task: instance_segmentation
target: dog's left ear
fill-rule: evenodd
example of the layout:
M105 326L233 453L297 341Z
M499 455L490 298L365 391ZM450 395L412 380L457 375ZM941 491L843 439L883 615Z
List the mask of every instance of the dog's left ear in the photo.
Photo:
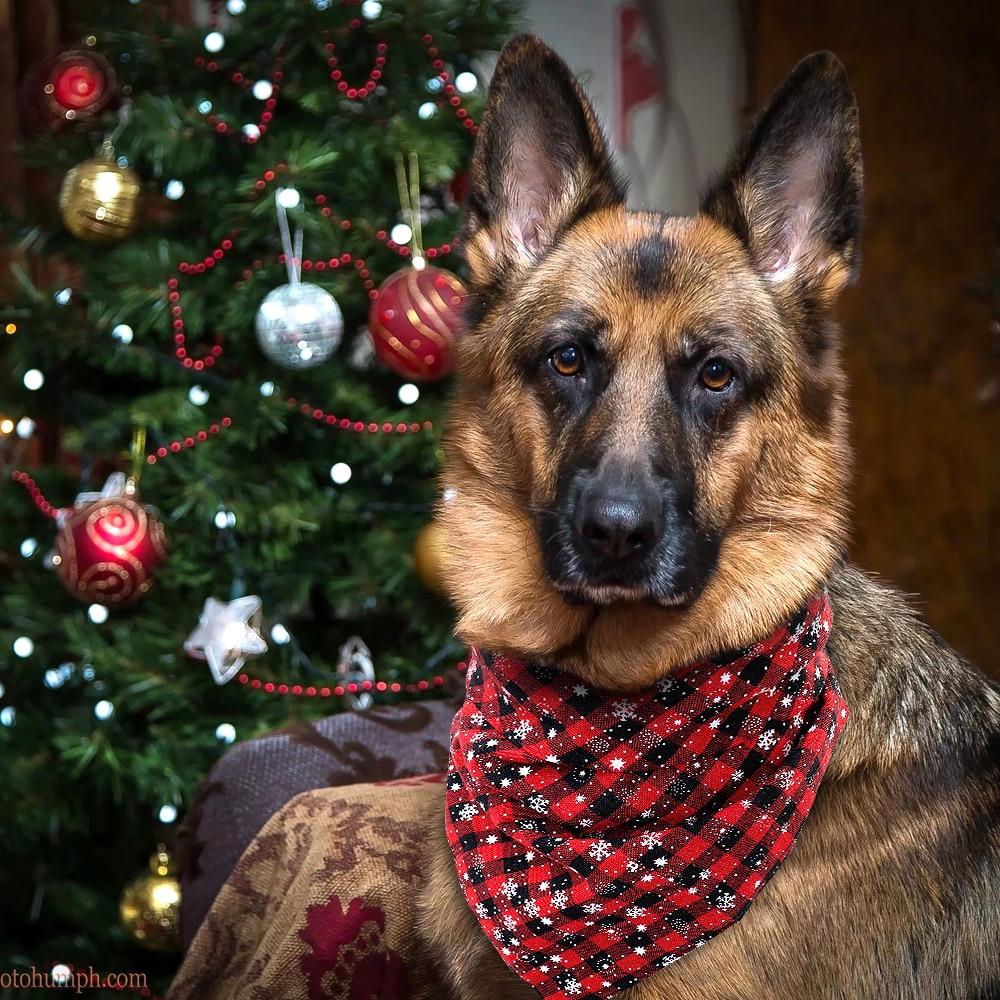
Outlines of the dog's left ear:
M602 130L591 105L566 63L535 36L522 35L512 38L503 49L492 78L487 105L480 124L470 172L470 187L463 241L475 290L487 293L542 256L563 230L592 210L624 202L624 186L614 169Z
M741 237L758 271L782 294L790 292L824 305L857 276L860 258L862 175L858 108L842 62L830 52L819 52L805 58L776 92L769 106L737 150L730 164L704 197L701 209Z

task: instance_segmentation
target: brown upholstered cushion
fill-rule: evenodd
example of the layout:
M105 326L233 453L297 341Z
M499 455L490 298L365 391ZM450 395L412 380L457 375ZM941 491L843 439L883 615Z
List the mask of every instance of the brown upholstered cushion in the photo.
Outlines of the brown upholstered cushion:
M312 789L392 779L443 771L447 765L449 726L456 707L454 702L430 701L390 706L379 706L360 713L346 712L309 725L303 724L236 746L217 763L203 783L178 835L178 852L181 870L182 898L181 924L185 948L190 944L205 915L240 856L271 816L299 793Z
M350 1000L379 997L385 1000L440 1000L445 992L414 932L414 899L423 877L423 848L430 818L443 802L440 775L385 785L368 785L308 791L294 798L265 825L236 864L196 934L169 993L169 1000Z

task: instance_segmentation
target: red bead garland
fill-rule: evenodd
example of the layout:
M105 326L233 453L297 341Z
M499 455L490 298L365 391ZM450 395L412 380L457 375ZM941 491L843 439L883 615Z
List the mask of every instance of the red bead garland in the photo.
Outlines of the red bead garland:
M14 470L11 477L13 481L23 485L38 508L44 515L54 519L61 514L68 514L73 508L57 508L47 501L33 478L28 474L20 470Z
M373 94L382 75L389 44L381 39L376 45L376 55L366 81L361 87L351 86L343 77L343 73L339 66L339 61L336 55L336 47L330 36L329 31L323 31L324 45L327 55L327 63L330 70L330 78L334 83L339 91L349 99L362 100Z
M304 402L300 402L292 396L285 400L290 406L298 408L300 412L325 425L359 433L375 433L390 434L417 433L421 431L429 431L433 429L433 423L429 421L407 423L403 422L394 423L387 421L380 423L372 421L366 422L337 416Z
M439 49L434 45L433 36L429 33L425 33L422 38L428 56L443 86L442 90L448 104L454 111L456 116L471 135L476 135L478 131L478 126L464 106L456 87L450 81L450 75L445 69L445 63L440 57ZM439 106L444 101L438 101Z
M245 132L241 130L241 136L249 145L258 142L266 132L274 114L284 75L282 70L283 56L280 52L268 80L271 85L271 94L263 103L263 109L255 124L256 131ZM234 131L233 127L212 112L208 112L204 116L206 122L211 125L218 134L228 134ZM231 81L245 90L251 89L255 81L251 81L241 73L237 71L230 74ZM206 63L203 57L197 57L194 64L213 70L219 68L215 62Z
M222 353L222 347L220 343L213 344L209 349L209 355L196 359L189 356L186 343L186 333L183 320L183 314L181 305L178 279L170 278L167 283L168 287L168 298L172 319L172 326L174 331L175 355L181 362L184 367L200 371L213 366L216 360ZM211 263L205 263L204 267L210 267L214 265L214 257Z
M240 684L265 693L280 696L292 695L296 697L319 698L342 697L347 694L370 693L420 693L445 685L445 677L441 674L414 682L406 683L365 680L359 683L352 682L345 685L325 686L278 683L263 680L242 672L237 678ZM459 661L455 666L456 670L464 673L469 665L464 661Z
M219 434L222 429L230 427L232 423L232 419L226 415L220 422L211 424L208 428L197 431L192 437L191 435L170 442L167 446L162 446L146 457L146 463L152 465L172 454L195 447L196 445L205 441L211 436Z
M382 39L377 42L372 67L364 84L356 87L344 79L334 43L328 30L322 32L330 78L341 94L352 100L364 100L374 93L382 77L388 50L388 42ZM442 97L436 102L441 106L447 103L468 132L474 136L478 130L478 126L464 106L460 95L454 85L430 33L424 33L421 38L435 74L442 84ZM253 144L262 138L274 116L283 75L281 68L285 49L281 48L276 56L274 68L269 77L273 89L256 124L256 132L240 133L244 141ZM230 134L237 131L212 111L205 115L206 122L219 134ZM214 74L220 69L218 60L198 55L193 61L196 66ZM242 72L235 71L230 74L230 80L245 89L253 85ZM341 32L345 37L362 26L361 19L353 18Z
M220 421L183 438L172 441L146 456L145 462L149 465L153 465L172 454L192 448L233 425L231 417L225 415ZM46 499L32 477L22 470L14 470L10 478L24 487L39 510L48 517L55 519L61 514L70 514L74 507L57 508Z

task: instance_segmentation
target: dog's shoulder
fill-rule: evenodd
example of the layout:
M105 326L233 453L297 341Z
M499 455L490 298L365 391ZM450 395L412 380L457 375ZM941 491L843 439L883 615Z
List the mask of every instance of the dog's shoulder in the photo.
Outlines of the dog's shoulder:
M1000 686L961 656L924 622L902 594L847 563L836 569L828 581L834 619L828 650L855 720L849 742L856 754L882 765L911 762L924 768L934 764L945 770L949 765L973 773L995 773L1000 766Z
M976 996L993 981L1000 936L994 901L1000 880L1000 688L940 638L898 592L853 567L844 564L827 581L834 615L828 651L852 713L844 737L836 750L810 822L789 867L789 875L801 867L811 881L837 856L848 855L854 876L829 895L826 906L849 900L859 927L879 928L869 952L894 957L901 982L911 982L914 996ZM852 953L848 942L833 935L829 949L847 963ZM873 973L864 973L858 982L868 982Z

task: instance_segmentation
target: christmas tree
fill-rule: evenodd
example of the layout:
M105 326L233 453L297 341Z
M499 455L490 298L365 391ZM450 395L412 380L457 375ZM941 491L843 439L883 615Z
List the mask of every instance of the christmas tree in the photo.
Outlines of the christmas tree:
M24 80L32 129L18 155L36 174L15 214L2 219L12 263L0 327L0 713L3 969L48 969L58 961L105 971L144 970L161 989L177 961L142 949L119 922L120 893L172 833L204 774L231 742L343 709L348 682L385 700L418 696L458 658L448 606L415 571L413 550L434 501L440 417L460 296L454 250L463 175L483 98L480 57L498 49L515 24L514 1L235 0L209 4L207 24L180 24L155 0L76 4L72 44ZM370 647L374 676L340 673L342 645L355 635Z

